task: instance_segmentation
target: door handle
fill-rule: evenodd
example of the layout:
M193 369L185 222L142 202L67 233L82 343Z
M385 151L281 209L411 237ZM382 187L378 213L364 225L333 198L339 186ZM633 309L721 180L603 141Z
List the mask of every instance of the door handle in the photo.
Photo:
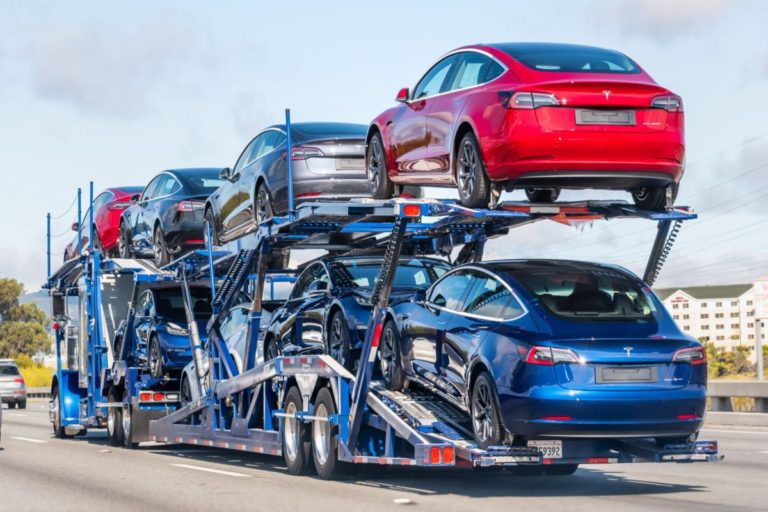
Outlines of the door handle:
M409 318L409 315L407 314L401 314L400 317L401 320L405 320Z

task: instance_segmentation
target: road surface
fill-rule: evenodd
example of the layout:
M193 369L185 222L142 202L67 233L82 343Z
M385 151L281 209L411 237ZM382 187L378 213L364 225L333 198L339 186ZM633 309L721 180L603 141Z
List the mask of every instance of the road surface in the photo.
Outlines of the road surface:
M135 451L108 447L104 431L93 431L83 438L60 440L53 438L47 415L47 402L35 399L26 410L4 410L0 451L0 511L111 511L274 511L278 510L354 512L394 510L407 506L423 510L478 512L488 510L555 512L586 510L657 511L766 511L768 502L768 430L731 429L711 427L702 436L719 439L725 461L713 464L639 464L590 466L569 477L516 477L503 472L491 473L368 468L366 472L346 481L327 482L311 477L297 477L287 474L280 458L190 447L143 446Z

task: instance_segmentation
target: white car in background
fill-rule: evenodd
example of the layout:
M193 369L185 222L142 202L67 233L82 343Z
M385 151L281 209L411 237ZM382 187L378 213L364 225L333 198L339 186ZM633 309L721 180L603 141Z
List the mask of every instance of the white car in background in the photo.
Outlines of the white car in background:
M0 359L0 397L0 403L7 404L9 408L17 407L21 409L25 409L27 404L27 388L26 383L15 361L11 359Z

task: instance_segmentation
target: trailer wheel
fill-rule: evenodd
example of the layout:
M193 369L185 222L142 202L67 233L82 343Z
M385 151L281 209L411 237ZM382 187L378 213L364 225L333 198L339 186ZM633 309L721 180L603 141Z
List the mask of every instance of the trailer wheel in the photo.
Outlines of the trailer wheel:
M391 319L385 325L382 333L379 354L381 371L384 382L388 389L396 391L402 390L405 386L405 377L403 373L400 350L400 343L396 325Z
M309 439L308 430L303 422L296 418L287 416L283 418L282 429L282 450L289 474L302 474L306 472L309 464L310 441ZM286 396L284 407L285 414L292 415L303 411L303 400L298 388L294 386L290 388Z
M50 407L53 411L53 419L52 424L54 436L57 438L62 439L69 437L66 433L64 428L61 424L61 411L60 407L58 386L54 386L52 392L52 399Z
M318 392L315 402L314 413L315 418L312 424L312 451L314 464L319 477L323 479L332 479L343 474L344 465L338 458L338 426L332 424L326 420L337 413L333 396L329 388L325 387Z
M109 444L112 446L121 446L123 443L122 418L122 409L119 407L109 407L107 415L107 428ZM109 395L108 402L113 403L120 401L113 390Z
M495 388L488 372L482 371L476 378L471 391L471 411L472 423L475 439L481 448L500 445L504 437L504 431L501 422Z
M123 447L129 449L137 448L138 443L134 441L134 435L132 417L132 404L129 399L128 403L123 402L123 409L121 414L122 420L122 435Z

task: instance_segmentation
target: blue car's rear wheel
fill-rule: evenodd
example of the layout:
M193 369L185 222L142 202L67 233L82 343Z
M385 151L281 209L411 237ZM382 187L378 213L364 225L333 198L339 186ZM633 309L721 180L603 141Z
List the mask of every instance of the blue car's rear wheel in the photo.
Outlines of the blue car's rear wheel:
M479 446L483 448L500 445L504 439L504 431L501 421L495 387L490 376L486 371L482 371L475 380L471 392L471 409L472 423L475 439Z
M158 379L163 377L164 373L164 369L162 353L157 338L153 336L150 340L149 345L149 367L151 376Z

